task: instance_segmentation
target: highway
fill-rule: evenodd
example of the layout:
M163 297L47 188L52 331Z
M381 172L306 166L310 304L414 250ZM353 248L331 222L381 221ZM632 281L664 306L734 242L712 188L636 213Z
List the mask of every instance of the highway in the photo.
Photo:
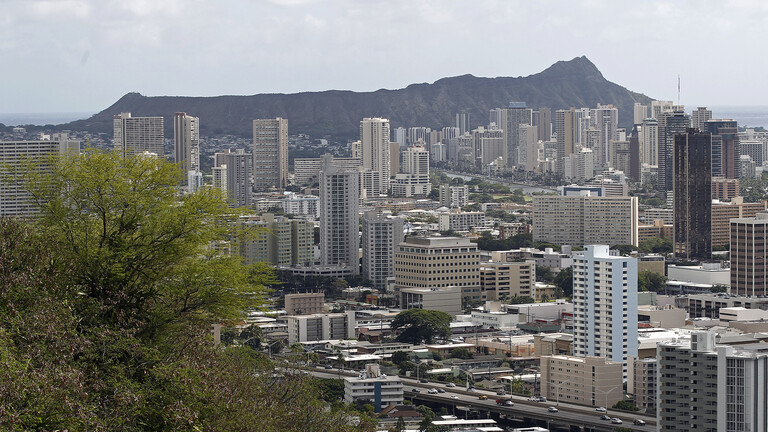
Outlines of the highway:
M495 392L480 390L469 392L462 387L446 387L445 383L434 382L422 383L414 379L401 377L404 387L404 394L406 398L457 406L466 406L476 410L503 414L509 417L526 418L544 421L549 424L565 426L570 425L585 427L591 430L600 431L613 431L617 426L632 430L650 432L655 430L655 417L641 414L630 414L622 411L608 410L607 415L621 419L623 424L613 424L609 421L599 419L603 413L596 412L593 407L589 407L553 401L543 402L533 402L522 396L497 396ZM324 378L339 378L338 370L311 370L312 375ZM496 405L496 398L512 399L515 405L511 407ZM430 394L426 392L431 388L444 389L445 393ZM633 420L638 418L644 420L647 424L643 426L634 425ZM343 372L342 376L357 376L354 372ZM549 407L558 407L558 412L554 413L548 411ZM486 395L488 400L479 400L480 395ZM412 391L417 388L419 392Z

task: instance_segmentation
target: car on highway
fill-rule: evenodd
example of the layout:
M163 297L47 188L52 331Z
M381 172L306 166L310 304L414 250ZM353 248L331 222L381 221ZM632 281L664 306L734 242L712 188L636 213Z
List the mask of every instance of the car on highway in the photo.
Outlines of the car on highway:
M558 408L550 406L548 409L549 412L556 413L558 412Z
M533 402L537 402L539 401L538 397L534 396L532 396L528 398L528 401Z
M514 402L512 400L508 399L497 399L496 401L497 405L510 406L514 406Z
M597 412L606 413L607 411L608 410L604 407L599 407L595 408L596 413Z
M456 400L460 398L456 395L451 395L450 398Z
M420 390L418 388L414 388L410 391L417 393L420 393Z
M438 393L437 389L432 388L427 391L428 394L436 394Z
M500 390L495 393L498 395L506 395L506 392L504 390Z
M446 384L446 387L450 387L452 388L457 386L455 385L457 384L450 382Z
M485 395L481 395L477 397L479 398L477 399L482 400L486 400L489 398Z
M640 419L636 419L632 422L636 425L644 425L647 423L644 420Z
M428 383L430 382L426 379L420 379L419 382L422 383Z
M543 396L539 396L538 399L539 402L547 402L547 398Z
M615 417L611 419L611 423L614 424L621 424L623 423L621 419Z
M445 390L441 388L436 389L437 391L437 393L445 393Z
M601 415L600 418L602 420L611 420L611 417L607 415L603 414L605 415Z

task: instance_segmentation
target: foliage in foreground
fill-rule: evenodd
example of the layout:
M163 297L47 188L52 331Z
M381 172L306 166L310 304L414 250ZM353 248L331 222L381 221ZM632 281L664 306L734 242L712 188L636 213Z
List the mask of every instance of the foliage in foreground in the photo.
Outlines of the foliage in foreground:
M53 162L54 176L40 176L31 169L25 183L41 205L41 215L33 224L0 219L0 430L140 431L307 431L366 430L366 425L352 426L344 409L329 409L317 396L311 378L280 372L262 355L248 346L224 348L213 346L209 326L224 319L237 319L244 309L259 301L272 276L268 268L243 266L238 260L208 251L208 242L227 239L227 220L235 215L213 190L179 199L175 193L178 176L173 165L150 158L122 159L112 154L96 152Z

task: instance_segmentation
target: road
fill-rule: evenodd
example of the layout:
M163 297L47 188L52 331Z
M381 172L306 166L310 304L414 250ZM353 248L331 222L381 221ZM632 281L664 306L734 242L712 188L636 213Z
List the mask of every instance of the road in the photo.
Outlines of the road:
M499 413L517 417L526 417L546 421L553 424L587 426L595 430L606 431L613 431L617 426L632 430L650 432L655 430L655 417L641 414L629 414L622 411L608 410L609 417L622 419L623 423L618 425L599 419L603 413L596 412L594 408L560 402L550 401L544 403L528 401L526 396L498 396L493 392L481 390L474 392L469 392L460 387L448 387L443 383L436 382L422 383L414 379L401 377L404 387L404 396L408 398L440 403L448 405L467 406L479 410ZM338 378L338 371L326 370L311 370L312 375L324 378ZM499 398L512 399L515 404L513 407L500 406L496 404L495 399ZM443 389L445 393L430 394L426 391L432 388ZM644 420L647 424L643 426L634 425L633 421L638 418ZM358 373L342 372L342 376L356 376ZM556 406L559 412L555 413L547 411L552 406ZM486 395L488 400L479 400L480 395ZM414 393L413 389L420 389Z
M510 187L511 190L518 189L522 189L524 193L541 192L549 193L556 192L556 188L549 186L541 186L533 184L515 183L502 177L495 177L479 174L471 174L440 169L436 169L433 171L441 171L450 177L473 178L478 178L488 182L501 184Z

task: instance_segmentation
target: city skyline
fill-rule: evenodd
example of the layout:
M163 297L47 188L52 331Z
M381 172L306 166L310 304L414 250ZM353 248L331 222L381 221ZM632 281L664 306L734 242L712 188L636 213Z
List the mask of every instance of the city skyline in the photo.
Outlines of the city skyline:
M470 4L371 2L362 5L348 1L319 2L312 0L232 1L223 5L204 2L132 2L123 4L76 0L51 1L5 1L0 54L13 68L5 68L0 75L8 84L0 94L0 113L97 112L132 90L148 95L214 96L228 94L291 93L334 89L360 91L402 88L412 83L433 82L441 78L466 74L483 77L524 76L536 73L558 61L585 55L613 82L660 100L677 100L678 74L682 77L681 103L688 106L763 105L768 87L758 74L766 60L752 54L765 33L768 7L757 2L686 4L659 2L626 5L597 1L554 6L550 1L526 5L492 1ZM680 56L669 44L706 46L709 51L728 52L734 58L750 58L751 68L733 69L728 62L711 62L705 57ZM508 44L505 56L498 56L500 43L528 38L538 43ZM720 31L701 33L700 22L708 22ZM650 68L646 56L630 53L652 53L655 59ZM400 67L405 64L420 64L425 67ZM47 67L21 67L38 63Z

